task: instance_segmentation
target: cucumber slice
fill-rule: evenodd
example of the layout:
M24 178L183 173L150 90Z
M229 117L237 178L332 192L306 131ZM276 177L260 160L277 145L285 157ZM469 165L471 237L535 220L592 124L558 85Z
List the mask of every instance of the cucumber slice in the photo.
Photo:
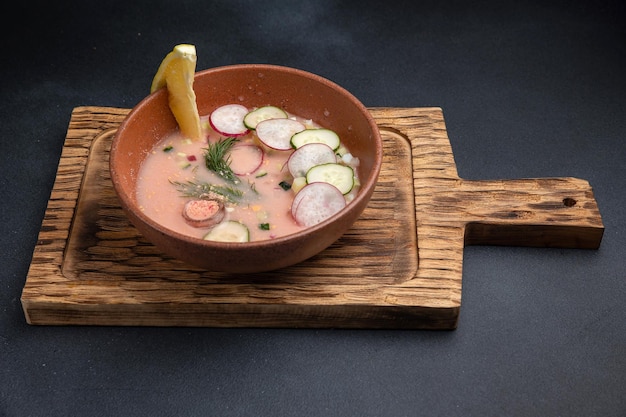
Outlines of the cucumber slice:
M334 151L338 149L340 145L340 138L334 131L324 128L318 128L314 129L308 129L301 132L297 133L291 137L291 146L296 149L310 143L323 143L329 146Z
M222 242L249 242L250 237L248 228L243 224L237 221L233 221L231 220L218 224L204 236L204 240L208 240Z
M354 170L349 166L336 163L329 163L325 164L317 165L308 170L306 178L308 184L316 182L324 182L333 185L344 195L350 192L354 186Z
M256 129L256 126L262 121L272 119L280 119L287 118L288 114L283 110L275 106L264 106L251 111L244 117L244 124L248 129L252 130Z

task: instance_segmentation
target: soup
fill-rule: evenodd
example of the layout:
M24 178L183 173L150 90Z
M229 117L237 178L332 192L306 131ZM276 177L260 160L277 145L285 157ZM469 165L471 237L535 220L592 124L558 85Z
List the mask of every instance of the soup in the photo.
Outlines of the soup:
M239 105L227 105L202 118L207 139L200 141L192 141L175 132L155 145L143 162L138 177L137 198L141 208L152 219L166 227L183 234L203 239L244 242L270 239L294 233L330 217L351 201L358 192L359 184L356 168L358 161L342 144L334 132L324 129L313 122L287 113L273 106L256 109L246 109Z

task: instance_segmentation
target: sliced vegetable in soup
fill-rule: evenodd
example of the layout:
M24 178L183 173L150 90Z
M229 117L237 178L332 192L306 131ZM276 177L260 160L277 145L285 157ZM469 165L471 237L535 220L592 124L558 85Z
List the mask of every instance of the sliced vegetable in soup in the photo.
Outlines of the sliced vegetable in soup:
M270 239L291 234L324 221L342 210L358 194L359 182L357 171L359 160L348 151L335 132L271 105L249 109L239 104L228 104L201 118L205 140L191 140L176 132L157 143L142 164L138 178L137 197L144 213L165 227L183 234L203 239L230 242L243 242Z

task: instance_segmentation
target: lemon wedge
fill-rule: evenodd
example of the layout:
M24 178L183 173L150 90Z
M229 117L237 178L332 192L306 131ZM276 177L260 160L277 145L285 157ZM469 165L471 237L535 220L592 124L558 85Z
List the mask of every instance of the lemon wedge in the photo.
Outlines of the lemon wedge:
M194 78L197 59L195 46L188 44L179 44L174 47L172 51L168 53L161 63L153 80L150 93L152 93L164 87L168 89L168 98L169 106L178 124L182 135L193 140L202 139L202 128L196 102L196 97L193 87Z

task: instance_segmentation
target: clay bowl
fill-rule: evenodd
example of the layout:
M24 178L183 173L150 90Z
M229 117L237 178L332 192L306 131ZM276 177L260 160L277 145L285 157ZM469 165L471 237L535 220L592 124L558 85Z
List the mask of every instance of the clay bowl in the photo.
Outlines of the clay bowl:
M136 199L137 176L141 163L154 144L178 128L168 106L167 91L163 89L150 95L135 106L120 126L113 140L110 155L110 172L112 181L122 207L130 220L143 236L166 254L206 270L236 273L247 273L267 271L289 266L308 259L331 245L351 227L367 205L375 188L382 161L382 143L380 134L374 120L363 104L345 89L322 77L297 69L272 65L243 64L215 68L198 72L195 77L194 86L200 115L207 115L222 104L241 103L250 108L270 104L279 106L290 112L310 119L337 132L343 142L360 161L359 172L361 188L356 198L338 214L317 225L290 235L269 240L243 243L227 243L207 241L186 236L164 227L142 213Z

